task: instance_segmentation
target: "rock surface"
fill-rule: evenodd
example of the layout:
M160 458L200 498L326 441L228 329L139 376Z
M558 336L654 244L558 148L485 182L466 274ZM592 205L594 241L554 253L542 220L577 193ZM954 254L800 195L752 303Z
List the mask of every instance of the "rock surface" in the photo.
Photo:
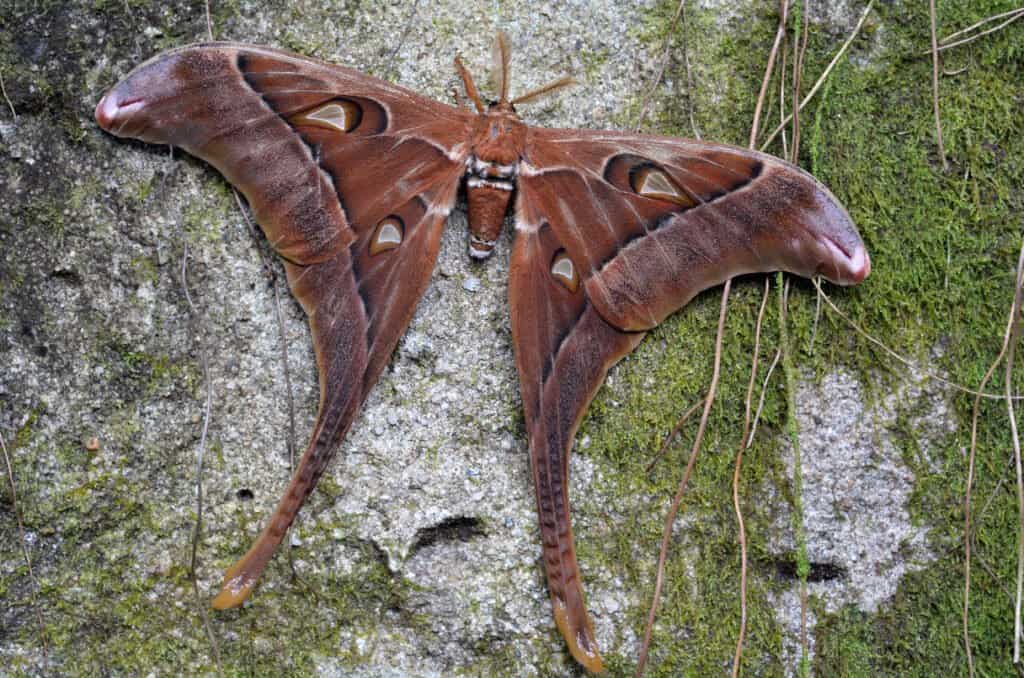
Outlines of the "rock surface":
M3 492L0 546L0 659L24 673L209 673L215 670L340 675L579 675L554 629L539 559L538 536L507 314L508 233L485 266L466 258L466 217L461 204L446 229L436 274L391 362L292 533L292 549L277 556L245 610L214 614L205 609L224 569L247 548L289 478L289 399L296 412L294 447L301 453L317 403L314 359L302 310L287 296L278 261L264 269L265 241L254 235L220 176L182 153L114 139L96 128L91 111L104 90L155 51L206 38L202 3L74 2L4 8L0 17L21 26L0 42L6 96L0 119L0 352L0 426L18 494ZM217 38L271 44L359 68L446 102L457 82L451 58L461 52L474 74L487 72L492 35L500 28L512 38L514 91L526 91L568 71L586 85L529 108L525 117L536 125L625 129L631 124L661 60L660 32L673 12L657 3L302 2L269 7L254 2L211 2ZM830 364L822 378L801 383L798 411L804 462L803 505L809 558L837 566L844 575L811 586L830 613L847 604L872 612L895 592L903 572L928 560L927 525L914 524L905 506L914 478L890 438L894 399L929 398L928 427L941 437L956 427L943 400L897 383L872 406L856 375ZM681 463L666 483L637 488L602 445L588 445L640 383L661 387L638 371L658 358L669 334L653 336L634 366L617 369L597 403L599 421L581 428L571 474L575 527L598 639L616 674L632 672L651 592L658 530ZM785 673L793 667L792 578L775 585L762 576L779 620L766 622L749 663L768 674ZM793 548L790 490L760 476L752 495L771 505L772 520L761 523L771 559L790 562ZM765 18L744 4L700 1L691 7L700 45L747 33L748 22ZM687 83L676 55L655 101L675 123L648 129L680 134L690 126L676 108ZM676 525L681 588L691 586L701 519L684 514ZM691 49L705 118L732 95L705 59ZM660 618L658 657L691 651L693 620ZM188 572L196 513L197 456L207 424L207 387L211 398L201 480L204 499L195 596ZM813 17L825 35L844 36L859 17L861 4L842 0ZM674 401L638 437L659 441L684 405ZM694 312L702 335L713 334L717 292ZM697 383L706 382L707 354L687 364ZM730 455L736 443L723 432L706 447ZM786 440L777 424L763 430L770 449ZM733 531L728 513L716 513L711 530ZM756 299L740 292L740 316L756 311ZM629 450L643 467L658 445ZM291 395L282 374L282 341L287 347ZM761 31L752 49L764 50L772 35ZM23 563L22 547L31 555L34 580ZM734 587L736 551L726 565Z

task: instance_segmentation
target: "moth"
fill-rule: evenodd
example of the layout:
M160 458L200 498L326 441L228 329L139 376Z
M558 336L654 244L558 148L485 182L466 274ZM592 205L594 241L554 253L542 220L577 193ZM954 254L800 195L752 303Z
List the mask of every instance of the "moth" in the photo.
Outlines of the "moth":
M533 128L521 120L515 107L569 84L565 78L510 100L508 39L498 36L494 62L499 99L484 104L469 72L457 58L456 67L473 108L447 105L354 70L270 48L222 42L195 45L164 52L138 67L99 101L94 114L101 128L115 135L176 146L209 163L244 195L269 242L283 259L290 289L309 317L319 374L319 412L306 450L278 506L250 550L227 571L214 608L242 605L309 495L389 359L430 279L444 225L462 190L468 204L468 255L482 259L490 255L511 206L514 223L509 286L512 334L525 418L547 581L555 621L573 657L589 671L601 671L602 662L585 602L575 554L568 499L569 454L579 422L610 367L636 347L647 332L701 291L740 274L784 270L803 276L821 275L838 284L860 283L870 272L870 258L850 217L829 191L809 174L775 157L727 145L623 132Z

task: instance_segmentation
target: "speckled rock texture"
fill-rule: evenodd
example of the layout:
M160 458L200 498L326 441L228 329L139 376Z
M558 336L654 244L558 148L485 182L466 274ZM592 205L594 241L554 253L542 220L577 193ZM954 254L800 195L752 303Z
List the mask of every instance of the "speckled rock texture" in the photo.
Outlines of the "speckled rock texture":
M117 139L99 131L91 114L103 91L157 51L207 39L203 2L85 1L27 3L0 1L0 69L6 95L0 113L0 425L18 501L4 477L0 508L0 672L46 675L281 674L358 676L579 675L553 625L544 578L508 318L508 230L485 265L467 259L464 201L449 220L434 277L387 369L249 604L240 610L214 613L207 605L224 572L255 537L290 477L289 442L301 454L317 405L315 361L303 313L287 293L280 264L245 219L229 187L212 169L180 152ZM209 1L216 38L272 45L358 68L446 102L458 83L451 59L458 53L485 84L493 36L500 28L512 39L513 91L523 92L568 72L584 85L523 110L531 125L630 129L662 61L662 41L677 3L314 2ZM887 608L905 573L929 566L934 540L928 520L908 509L916 478L907 461L907 435L925 457L963 428L945 392L888 369L866 348L847 364L848 330L838 321L821 323L822 340L840 348L801 356L797 415L803 452L803 522L812 569L812 651L816 620L847 611L868 615ZM652 590L660 531L694 428L650 474L644 471L679 414L706 389L719 293L712 290L654 334L611 375L578 435L569 485L588 605L612 676L633 673ZM737 628L739 555L729 492L761 282L738 283L723 386L693 491L675 527L665 606L656 626L651 675L729 671ZM701 131L742 145L776 19L762 5L701 1L688 3L689 56L698 90L690 97L679 28L645 130L690 136L690 108ZM793 673L799 654L799 603L793 570L792 455L786 444L782 377L776 373L745 486L754 563L747 667L758 676ZM816 63L826 61L860 17L862 2L815 2ZM877 69L888 39L909 15L892 2L851 54L850 68ZM793 323L810 328L815 291L799 287ZM203 508L194 590L190 572L199 479ZM859 193L850 209L859 218L875 206ZM870 306L853 290L837 302L856 309ZM865 233L869 248L885 235L873 220ZM933 473L963 473L943 466L937 451ZM296 412L294 438L289 433L289 401ZM876 275L885 275L886 259L875 256Z

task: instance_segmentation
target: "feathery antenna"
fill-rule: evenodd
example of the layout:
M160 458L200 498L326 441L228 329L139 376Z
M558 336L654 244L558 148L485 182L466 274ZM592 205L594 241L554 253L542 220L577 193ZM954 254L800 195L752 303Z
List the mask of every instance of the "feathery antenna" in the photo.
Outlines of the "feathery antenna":
M563 76L514 99L509 101L510 69L510 58L511 54L509 40L504 32L499 31L494 41L492 55L492 80L499 93L498 103L513 105L524 103L531 103L547 95L578 83L572 76ZM455 56L455 67L463 83L466 94L473 103L478 113L484 113L486 108L484 105L471 75L459 56Z
M574 77L566 75L559 78L518 97L511 102L514 105L525 103L531 103L544 96L561 89L578 84Z
M507 35L500 30L496 36L492 51L492 79L499 92L499 102L508 103L508 95L510 72L510 47Z
M460 57L456 56L454 61L455 67L463 82L466 93L473 103L478 113L484 113L485 110L472 77L470 73L463 63Z

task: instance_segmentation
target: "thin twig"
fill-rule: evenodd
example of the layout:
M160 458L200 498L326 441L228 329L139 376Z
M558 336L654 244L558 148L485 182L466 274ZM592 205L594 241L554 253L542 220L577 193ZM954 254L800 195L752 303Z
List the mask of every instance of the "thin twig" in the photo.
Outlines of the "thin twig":
M203 374L205 393L202 428L196 458L195 485L197 510L193 529L189 573L197 606L214 653L218 674L223 675L220 656L219 645L214 634L207 610L207 606L199 591L198 578L199 559L198 554L198 546L201 539L204 501L202 481L207 438L209 426L212 398L212 389L207 351L201 332L197 330L194 334ZM183 250L180 279L185 298L190 310L190 316L195 320L198 316L198 311L190 295L187 277L188 245L186 240L183 246Z
M929 0L931 38L932 70L932 93L937 139L938 151L942 161L943 171L948 171L949 167L944 148L938 93L939 81L939 61L937 44L935 0Z
M205 16L207 27L209 41L213 41L215 39L214 36L211 15L210 5L209 0L205 0L204 4L205 6Z
M950 35L940 41L937 51L942 51L973 42L978 39L985 36L998 31L1017 20L1024 17L1024 7L1008 11L983 20L967 28ZM996 26L974 35L951 43L945 44L950 40L957 36L970 31L984 24L1007 16L1011 17L1010 18Z
M807 676L809 672L809 660L807 634L807 569L806 540L803 523L802 492L802 462L795 400L796 376L789 349L787 318L789 283L788 278L783 284L783 273L778 271L776 278L779 289L779 303L780 347L786 388L787 420L786 426L793 453L793 517L797 555L797 572L800 582L801 657L798 669L799 676Z
M663 584L665 564L673 527L683 497L700 449L709 416L715 397L719 380L725 320L732 279L725 281L722 296L715 347L712 376L701 419L691 450L689 460L666 517L659 556L654 594L648 615L636 673L637 678L643 674L648 655L654 621L656 616Z
M805 531L803 522L802 497L802 463L796 415L795 396L796 381L794 368L791 361L786 317L790 280L786 279L785 287L780 297L780 345L786 385L787 407L787 426L789 430L793 449L794 512L797 552L797 572L800 583L801 656L799 674L805 678L809 675L809 655L807 617L808 574ZM804 59L808 41L809 23L809 0L804 0L800 7L803 25L801 36L799 26L794 27L793 102L799 102L800 98ZM797 165L800 150L801 132L800 107L795 107L792 116L792 137L791 162ZM776 278L781 282L783 277L781 271Z
M1005 585L999 576L992 567L986 558L982 556L979 549L975 548L975 557L977 561L1005 595L1008 604L1012 607L1014 603L1014 598L1013 594Z
M739 483L744 451L751 426L751 408L754 386L757 374L762 324L769 296L769 279L766 275L763 296L756 323L755 334L755 343L751 363L751 369L745 401L745 418L734 467L732 491L734 511L736 516L741 555L740 590L740 622L732 669L732 678L738 678L747 624L747 568L748 560L744 521L739 498Z
M409 14L399 39L387 59L387 63L390 68L401 47L406 41L406 39L414 24L416 19L420 0L415 0Z
M14 121L17 121L19 117L12 103L7 94L2 75L2 70L0 70L0 91L12 114Z
M289 471L294 473L295 451L295 439L296 419L288 350L288 346L277 278L277 273L260 244L259 228L252 221L237 191L234 192L236 203L248 226L261 260L262 266L274 293L275 312L278 328L280 351L280 358L285 381L287 399L289 427L286 443L289 459Z
M751 129L749 145L753 149L756 145L758 132L763 106L781 43L785 35L785 27L787 18L788 8L786 0L780 0L779 7L779 21L775 39L768 60L755 108Z
M248 227L249 234L253 239L254 245L259 255L264 273L269 285L273 291L275 316L277 321L281 363L285 381L289 424L286 439L286 446L289 462L289 474L294 473L296 452L295 439L296 420L287 341L279 288L277 281L277 273L262 246L258 227L251 219L237 190L233 191L236 203ZM294 541L289 539L287 553L292 580L298 582L299 578L294 559Z
M805 2L801 9L803 21L802 36L798 33L794 42L793 87L793 101L799 101L802 81L804 59L807 47L809 27L809 11ZM801 122L799 109L795 109L792 117L793 131L791 162L796 165L800 147Z
M922 368L909 359L899 354L890 348L880 340L870 334L837 307L822 289L819 281L812 279L811 281L819 291L828 306L860 335L880 348L885 353L899 362L927 377L935 380L955 390L972 395L978 396L988 399L1001 401L1006 398L1005 394L999 393L985 392L969 388L945 378L934 372ZM1011 398L1017 400L1024 399L1024 396L1016 395Z
M650 472L667 451L671 443L678 434L682 427L689 418L702 404L704 399L700 398L689 408L685 412L677 421L671 432L667 435L659 451L645 469L645 474Z
M999 492L1005 484L1010 471L1014 466L1014 462L1013 455L1011 454L1000 478L987 497L982 509L975 514L971 537L976 540L977 530L977 526L991 507Z
M962 614L963 637L968 666L969 677L973 678L974 674L973 656L969 631L970 579L972 554L971 549L971 524L972 490L974 478L977 443L978 422L980 413L981 393L1007 352L1014 323L1015 310L1012 304L1002 346L999 353L979 383L973 407L970 446L968 456L968 468L964 506L964 590ZM1024 245L1020 254L1024 257Z
M694 103L694 87L690 62L688 55L688 44L689 38L688 25L685 7L685 0L681 0L680 4L681 10L682 40L682 52L686 74L687 90L687 97L686 97L689 121L695 138L699 140L703 137L698 128L695 120Z
M1016 15L1024 13L1024 7L1019 7L994 15L985 18L965 28L955 32L939 40L940 46L945 45L952 40L975 30L988 23L999 20L1012 15Z
M812 330L809 342L809 351L813 356L815 343L821 315L822 303L821 294L817 294L816 299L815 312L812 325Z
M857 24L847 39L818 79L812 88L800 103L799 108L803 109L817 93L824 82L847 51L859 33L874 4L874 0L869 1ZM790 114L778 125L762 144L759 149L763 151L785 127L789 124L792 114Z
M780 68L779 87L779 113L780 121L787 119L786 114L786 78L787 66L788 44L788 35L783 42ZM790 154L786 129L783 129L781 133L782 157L789 158Z
M660 84L668 65L670 58L670 44L672 35L679 20L684 10L685 0L680 0L675 13L667 31L663 46L662 58L656 75L644 98L634 129L635 131L639 131L649 111L651 101L655 92ZM688 98L690 94L688 91Z
M1024 591L1024 468L1022 468L1021 449L1016 417L1012 395L1013 387L1012 382L1015 348L1021 334L1021 319L1022 297L1024 293L1024 241L1018 261L1014 298L1011 313L1009 344L1005 365L1005 387L1007 407L1013 445L1017 484L1018 514L1018 540L1016 594L1014 613L1013 661L1015 665L1020 665L1021 614Z
M767 386L772 374L779 362L781 357L781 349L777 349L776 353L763 382L757 410L756 411L749 437L746 444L748 448L752 445L764 404L767 390Z
M36 615L39 628L40 637L42 642L44 662L48 662L48 638L41 610L38 604L37 595L39 584L35 576L30 553L28 547L28 542L18 501L12 463L2 433L0 433L0 448L3 452L11 494L11 504L18 529L23 555L26 565L29 579L32 583L31 603Z

